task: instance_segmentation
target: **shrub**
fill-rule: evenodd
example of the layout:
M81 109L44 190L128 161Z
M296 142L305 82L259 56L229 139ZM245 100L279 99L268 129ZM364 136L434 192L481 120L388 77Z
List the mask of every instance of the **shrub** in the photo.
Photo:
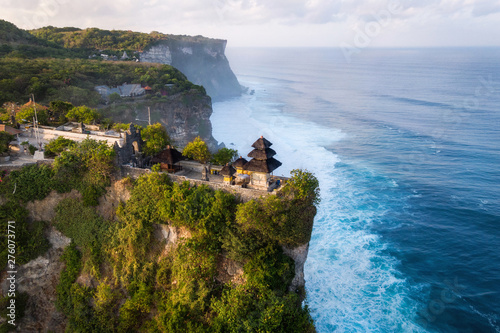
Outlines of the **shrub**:
M29 144L28 149L31 155L34 155L35 153L35 151L39 150L34 146L31 144Z
M79 189L82 193L86 205L94 206L98 204L98 199L105 191L105 187L110 184L112 174L115 170L114 161L115 152L113 148L108 146L105 141L98 141L90 139L85 140L69 147L69 149L57 156L53 164L55 174L54 179L56 189L60 192L67 192L74 188Z
M145 279L149 274L145 266L147 261L147 257L152 239L153 223L163 223L158 207L158 203L163 197L163 193L171 188L171 182L166 174L152 173L141 177L137 180L131 194L131 197L125 205L120 206L117 210L117 215L120 221L113 227L112 235L108 252L113 266L115 279L126 286L134 279Z
M315 205L319 203L319 189L317 179L310 173L300 170L294 170L292 173L292 178L288 180L281 192L276 196L269 196L263 199L256 200L252 200L244 204L239 205L236 215L236 221L241 226L244 231L256 230L270 240L279 244L294 247L308 242L311 235L314 217L316 213L316 209Z
M76 144L75 141L62 137L58 137L58 138L52 140L46 145L45 146L45 155L51 157L59 155L65 150L70 147Z
M80 201L67 198L61 201L55 209L56 215L53 221L55 227L65 235L73 240L75 244L79 246L83 251L84 265L84 269L95 276L99 277L99 267L103 260L103 254L102 247L108 237L108 231L110 224L97 214L93 207L87 207Z
M12 171L9 176L6 185L6 195L10 198L26 202L43 199L52 191L52 183L53 171L49 166L32 164L25 166L19 171Z
M67 315L71 315L72 311L71 287L76 280L81 270L81 253L76 249L76 245L73 241L64 251L60 259L65 263L65 267L61 273L59 280L59 283L56 288L57 299L56 304L57 309Z
M146 285L142 284L136 293L130 298L120 307L119 312L119 324L118 331L123 332L129 331L133 331L137 330L140 326L142 321L145 317L150 311L152 300L152 296L149 289Z
M96 323L100 330L106 332L112 332L116 331L117 321L115 315L115 311L117 307L117 302L119 295L116 291L114 291L107 281L102 281L98 286L93 297L95 316Z
M315 332L312 319L307 308L301 308L299 305L299 300L297 295L292 293L279 297L271 290L247 283L233 288L227 288L220 299L212 299L211 308L215 314L211 328L213 332L252 332L301 333L311 333Z
M8 202L0 206L0 230L3 235L8 235L8 221L14 221L16 224L10 224L16 228L11 230L15 231L16 249L15 257L16 265L21 265L26 263L44 253L50 248L50 242L45 238L44 232L47 226L45 222L39 221L28 223L28 211L23 207L17 203L13 202ZM0 240L0 270L5 269L8 257L8 237L2 237Z
M294 263L292 259L282 253L281 247L273 245L267 245L266 247L256 250L245 265L244 270L248 282L254 285L264 288L268 288L276 292L280 296L285 294L294 276Z
M9 148L9 143L14 140L14 136L5 131L0 131L0 154L7 152L8 152Z

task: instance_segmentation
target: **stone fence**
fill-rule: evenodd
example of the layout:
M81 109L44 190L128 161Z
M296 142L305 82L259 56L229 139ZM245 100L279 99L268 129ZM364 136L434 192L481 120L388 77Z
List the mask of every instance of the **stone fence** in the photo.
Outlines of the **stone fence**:
M260 190L245 188L238 186L215 182L205 181L188 178L184 176L179 176L172 174L168 174L171 180L179 184L188 181L192 185L206 185L214 190L221 190L228 193L235 195L241 202L245 202L272 194L264 190ZM143 175L152 172L148 169L144 169L136 168L128 166L122 166L121 171L122 177L126 177L137 178Z

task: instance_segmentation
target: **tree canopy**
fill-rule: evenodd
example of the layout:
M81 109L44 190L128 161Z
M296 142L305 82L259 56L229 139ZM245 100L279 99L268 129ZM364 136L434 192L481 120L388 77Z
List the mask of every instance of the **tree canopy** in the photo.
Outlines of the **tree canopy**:
M193 141L188 143L184 149L182 154L188 158L193 159L202 163L205 163L210 160L211 156L207 145L198 135Z
M75 107L69 110L66 115L66 118L71 121L82 122L86 124L94 123L100 119L100 114L94 109L92 109L86 106L78 106L80 107Z
M211 163L212 163L216 165L225 165L228 163L232 162L238 155L238 151L233 149L230 149L225 147L220 149L212 156Z
M149 125L144 129L142 129L141 134L142 139L145 141L143 147L143 151L146 156L152 156L158 153L164 149L167 145L171 144L171 140L167 133L165 129L160 123L155 123L157 124Z
M35 110L33 106L28 106L22 108L17 112L15 117L17 122L22 123L28 123L33 122L33 120L35 116ZM48 114L46 109L41 108L37 108L36 113L38 121L39 124L43 125L47 125L48 123Z

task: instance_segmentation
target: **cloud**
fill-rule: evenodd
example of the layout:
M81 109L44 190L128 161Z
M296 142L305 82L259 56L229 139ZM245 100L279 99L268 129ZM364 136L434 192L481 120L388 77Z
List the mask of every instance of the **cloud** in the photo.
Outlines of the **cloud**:
M438 29L468 25L472 31L478 32L480 27L485 26L483 35L496 30L491 28L499 20L500 0L306 0L185 0L181 1L167 0L123 0L119 1L99 0L76 1L70 0L25 0L21 1L7 0L0 0L0 17L14 23L22 28L31 29L49 25L57 26L94 27L149 32L154 30L166 33L183 34L200 34L223 38L239 36L243 39L253 37L257 31L269 39L274 38L277 43L287 35L300 33L302 41L296 40L304 45L310 45L307 35L307 31L311 35L321 33L331 40L350 34L354 27L364 27L368 22L380 20L380 14L391 10L390 25L383 31L397 41L396 34L417 34L421 31L428 31L427 25Z

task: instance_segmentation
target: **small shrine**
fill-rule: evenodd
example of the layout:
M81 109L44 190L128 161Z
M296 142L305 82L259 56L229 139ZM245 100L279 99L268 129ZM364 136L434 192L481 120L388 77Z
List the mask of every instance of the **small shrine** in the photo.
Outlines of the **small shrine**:
M244 158L241 155L237 160L232 163L232 165L236 170L237 172L241 174L245 173L244 170L245 165L249 162Z
M227 164L221 169L220 173L224 178L224 183L229 184L233 184L234 176L234 175L236 172L236 170L231 165Z

